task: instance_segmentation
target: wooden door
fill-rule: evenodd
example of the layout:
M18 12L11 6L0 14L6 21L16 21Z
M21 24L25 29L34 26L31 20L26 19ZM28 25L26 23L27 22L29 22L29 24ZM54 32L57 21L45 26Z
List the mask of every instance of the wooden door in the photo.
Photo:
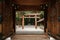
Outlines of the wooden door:
M2 31L2 1L0 1L0 34Z
M4 36L6 36L10 35L14 32L13 25L13 17L12 6L8 4L4 1L3 2L3 15L2 13L3 17L3 26L2 24L3 30L2 31Z
M57 2L56 2L57 14L57 24L58 22L57 30L57 34L60 35L60 1L59 1Z
M57 2L53 3L53 5L51 4L48 9L48 30L51 35L55 37L59 34L60 34L60 1L55 1Z
M57 14L53 13L54 9L53 7L49 9L48 18L48 31L52 33L53 35L54 31L55 25L55 20L56 16L55 15Z

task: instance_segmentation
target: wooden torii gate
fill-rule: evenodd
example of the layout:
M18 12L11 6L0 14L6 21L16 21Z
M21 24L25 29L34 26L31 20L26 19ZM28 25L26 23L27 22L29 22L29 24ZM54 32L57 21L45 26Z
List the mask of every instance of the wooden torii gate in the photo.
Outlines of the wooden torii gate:
M35 29L37 29L37 18L41 18L37 16L41 15L38 13L34 13L32 14L26 14L19 18L22 18L22 29L24 29L24 18L35 18ZM29 17L24 17L27 16ZM31 17L32 16L34 17Z

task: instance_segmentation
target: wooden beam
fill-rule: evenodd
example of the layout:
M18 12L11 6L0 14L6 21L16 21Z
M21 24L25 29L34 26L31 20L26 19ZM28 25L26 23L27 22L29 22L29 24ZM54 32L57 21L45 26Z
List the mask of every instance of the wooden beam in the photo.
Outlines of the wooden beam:
M2 24L0 24L0 34L2 31Z
M37 30L37 15L35 15L35 27Z
M47 0L14 0L16 4L23 5L38 5L45 4L49 1Z
M24 16L22 16L22 29L24 29Z

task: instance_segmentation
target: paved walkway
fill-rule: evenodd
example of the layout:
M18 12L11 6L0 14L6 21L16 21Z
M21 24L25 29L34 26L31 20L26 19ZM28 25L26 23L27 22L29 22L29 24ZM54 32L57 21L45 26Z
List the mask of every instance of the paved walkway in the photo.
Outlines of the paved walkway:
M39 27L41 26L36 27L38 28L36 30L34 25L27 25L23 27L25 28L23 30L21 25L20 27L18 26L16 26L16 34L30 34L28 35L33 34L44 34L44 30Z
M44 35L15 35L12 40L49 40L49 38L48 38Z

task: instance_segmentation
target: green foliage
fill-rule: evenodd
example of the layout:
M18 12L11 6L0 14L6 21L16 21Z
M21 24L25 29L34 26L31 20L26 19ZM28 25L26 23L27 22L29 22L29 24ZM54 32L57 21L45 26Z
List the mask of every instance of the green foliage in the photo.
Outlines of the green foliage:
M0 0L1 3L3 0Z
M43 18L44 16L44 11L17 11L16 14L16 20L19 21L21 19L18 17L21 17L25 14L27 14L32 13L30 14L35 13L39 13L40 14L40 18Z
M23 11L17 11L16 14L16 20L19 21L20 20L20 16L21 17L26 13Z
M23 11L20 12L22 16L23 15L26 13Z
M16 17L16 20L19 21L19 19L20 18Z
M43 18L44 16L44 11L41 11L40 18Z

